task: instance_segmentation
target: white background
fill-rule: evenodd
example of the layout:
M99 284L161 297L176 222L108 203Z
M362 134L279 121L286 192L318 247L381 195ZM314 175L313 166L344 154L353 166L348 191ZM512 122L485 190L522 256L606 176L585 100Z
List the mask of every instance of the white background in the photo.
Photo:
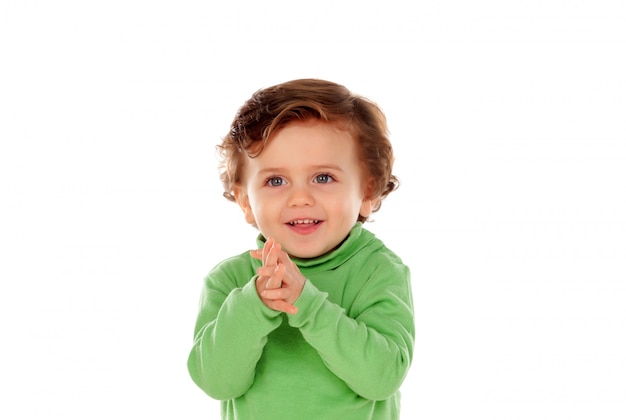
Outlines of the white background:
M626 3L619 1L340 1L106 1L0 1L0 272L0 417L7 419L215 419L219 406L194 386L185 369L203 276L220 260L254 246L255 231L245 223L237 207L221 197L213 147L225 133L238 107L257 89L294 78L313 77L331 79L378 102L386 112L397 157L396 173L403 182L368 226L412 267L417 333L413 367L403 387L404 419L625 419L626 410Z

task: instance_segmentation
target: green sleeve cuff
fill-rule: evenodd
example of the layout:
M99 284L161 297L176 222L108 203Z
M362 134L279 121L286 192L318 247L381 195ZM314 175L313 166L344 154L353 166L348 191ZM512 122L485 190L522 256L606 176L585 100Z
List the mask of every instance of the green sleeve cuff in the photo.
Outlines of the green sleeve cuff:
M306 281L300 296L294 304L298 309L297 313L288 315L289 324L293 327L300 328L313 318L326 299L327 297L327 293L321 291L314 286L310 281Z
M274 319L280 316L280 312L275 311L266 306L258 295L256 288L256 282L257 276L254 276L241 290L242 295L246 301L250 303L250 309L255 317L262 319Z

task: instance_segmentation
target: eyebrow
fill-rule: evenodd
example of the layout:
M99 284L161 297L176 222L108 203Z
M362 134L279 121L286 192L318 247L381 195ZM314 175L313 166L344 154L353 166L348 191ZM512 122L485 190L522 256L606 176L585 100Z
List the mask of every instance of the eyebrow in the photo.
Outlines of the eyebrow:
M314 165L308 168L315 171L321 171L328 170L340 172L345 172L344 169L337 165L329 164L323 165ZM256 176L261 176L285 172L286 168L278 167L272 167L268 168L264 168L257 172Z

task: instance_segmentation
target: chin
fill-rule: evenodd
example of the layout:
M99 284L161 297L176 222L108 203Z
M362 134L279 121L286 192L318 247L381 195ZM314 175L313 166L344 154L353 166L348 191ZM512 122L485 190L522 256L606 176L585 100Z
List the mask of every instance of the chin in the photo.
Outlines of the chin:
M316 249L310 248L308 249L300 247L302 248L296 249L292 253L290 249L286 251L289 255L296 258L305 259L309 259L319 257L331 251L335 248L332 248L327 250L324 248L314 248Z
M300 259L308 259L315 258L323 254L312 252L297 252L291 253L293 252L287 252L290 257L292 257Z

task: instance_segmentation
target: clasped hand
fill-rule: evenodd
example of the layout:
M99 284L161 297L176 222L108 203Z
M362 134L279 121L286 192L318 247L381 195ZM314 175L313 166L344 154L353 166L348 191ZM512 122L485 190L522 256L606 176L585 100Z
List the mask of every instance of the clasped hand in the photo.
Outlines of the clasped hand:
M303 289L306 279L300 272L296 264L292 262L288 255L282 250L280 245L272 238L268 238L263 249L250 251L251 257L261 260L263 264L257 271L256 289L260 298L267 307L274 310L291 314L297 313L298 309L293 305L300 295Z

